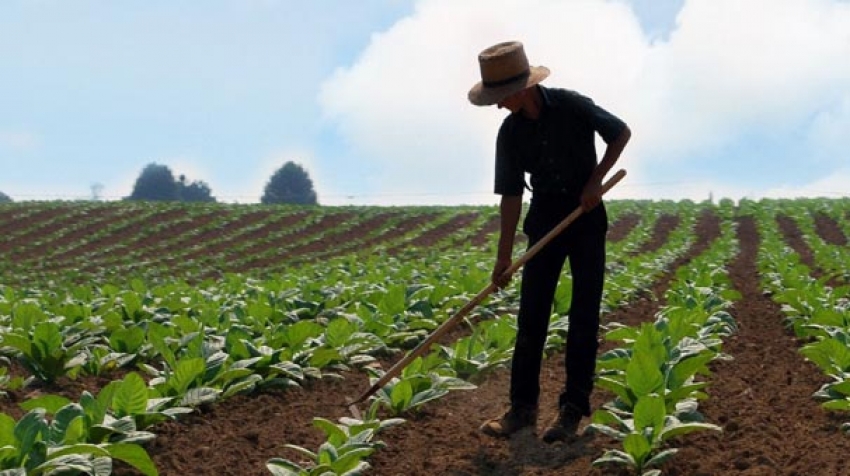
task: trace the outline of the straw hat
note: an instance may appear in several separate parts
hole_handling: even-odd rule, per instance
[[[529,66],[522,43],[517,41],[510,41],[497,44],[482,51],[478,56],[482,80],[475,85],[468,93],[468,98],[471,103],[478,106],[493,105],[514,93],[537,84],[550,74],[549,69],[543,66]]]

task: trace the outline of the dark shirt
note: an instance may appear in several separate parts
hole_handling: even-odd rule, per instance
[[[496,152],[495,194],[517,196],[522,194],[525,183],[525,173],[530,173],[530,186],[534,194],[555,194],[577,199],[591,175],[597,163],[595,143],[595,132],[599,134],[606,143],[612,142],[625,130],[626,124],[618,118],[595,104],[591,99],[569,90],[538,86],[543,98],[540,114],[537,120],[530,119],[519,113],[509,115],[503,122],[498,134]]]

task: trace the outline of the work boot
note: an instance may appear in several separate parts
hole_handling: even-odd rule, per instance
[[[559,441],[566,441],[575,437],[579,424],[582,418],[582,413],[573,406],[568,403],[560,407],[559,412],[550,425],[543,433],[542,440],[547,443],[553,443]]]
[[[507,437],[527,427],[535,428],[537,419],[537,407],[512,407],[499,417],[487,421],[479,428],[482,432],[490,436],[499,437]]]

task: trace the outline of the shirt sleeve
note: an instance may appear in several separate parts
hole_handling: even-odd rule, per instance
[[[580,107],[588,120],[591,126],[602,138],[607,143],[614,141],[622,134],[626,127],[626,123],[616,116],[594,103],[592,99],[578,94],[576,94],[580,103]]]
[[[495,193],[500,195],[515,196],[522,195],[524,188],[524,172],[517,157],[515,157],[509,144],[509,135],[508,131],[509,127],[507,121],[502,124],[498,134],[496,146],[496,156],[495,185],[494,189]]]

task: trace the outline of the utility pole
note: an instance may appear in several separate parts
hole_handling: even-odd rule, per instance
[[[101,194],[104,188],[104,185],[98,182],[96,182],[90,185],[92,200],[95,201],[99,201],[101,197]]]

